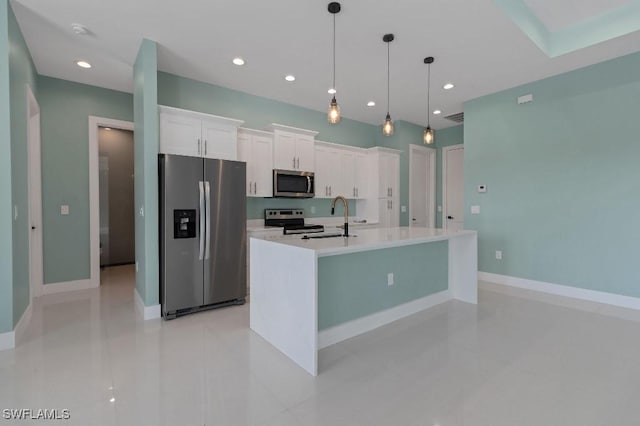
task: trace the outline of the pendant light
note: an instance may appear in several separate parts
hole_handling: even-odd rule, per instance
[[[328,4],[328,10],[333,16],[333,84],[330,92],[334,93],[328,111],[327,119],[330,124],[336,124],[340,122],[341,116],[340,112],[340,108],[337,103],[335,95],[335,67],[336,59],[335,61],[336,53],[336,39],[335,20],[336,14],[340,12],[341,8],[340,3],[336,2],[332,2]]]
[[[434,143],[434,130],[430,128],[430,114],[431,116],[430,107],[430,66],[434,61],[434,57],[426,57],[423,62],[428,65],[427,91],[427,126],[424,131],[423,136],[423,140],[424,144],[428,144],[429,145]]]
[[[388,50],[387,73],[387,87],[388,91],[387,102],[387,113],[385,121],[382,128],[383,134],[385,136],[389,136],[393,135],[394,129],[394,125],[391,119],[389,110],[390,98],[389,79],[390,81],[390,44],[394,39],[394,34],[386,34],[383,36],[383,40],[387,45]]]

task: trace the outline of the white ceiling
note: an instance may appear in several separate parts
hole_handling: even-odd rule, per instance
[[[160,70],[325,112],[331,99],[327,91],[331,84],[331,17],[325,0],[179,0],[12,0],[13,7],[39,73],[45,75],[123,91],[132,91],[132,67],[141,39],[147,38],[157,41],[159,46],[158,61]],[[386,45],[381,41],[384,33],[393,32],[397,38],[391,45],[391,115],[393,119],[426,124],[426,67],[423,63],[424,56],[434,56],[436,60],[431,67],[432,82],[431,109],[442,109],[441,117],[432,116],[431,125],[437,129],[456,125],[442,117],[462,111],[463,101],[640,50],[640,31],[551,59],[538,49],[492,0],[396,0],[392,2],[372,2],[368,0],[345,0],[337,17],[337,98],[344,117],[380,125],[386,113]],[[544,23],[561,26],[623,4],[626,0],[525,0]],[[81,23],[93,31],[91,36],[78,36],[71,31],[71,23]],[[83,58],[94,64],[91,70],[80,69],[73,61]],[[230,63],[234,56],[243,56],[246,66],[238,67]],[[288,84],[283,78],[286,73],[294,73],[298,80]],[[455,82],[456,88],[447,92],[441,88],[445,82]],[[378,104],[372,108],[365,107],[371,98]]]

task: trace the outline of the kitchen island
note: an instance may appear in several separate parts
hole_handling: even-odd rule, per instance
[[[250,328],[260,335],[312,375],[318,375],[318,353],[320,349],[454,298],[469,303],[477,304],[477,235],[475,231],[449,231],[440,229],[399,227],[356,230],[356,236],[303,239],[299,236],[270,236],[259,238],[251,238],[250,249],[251,298],[250,303]]]

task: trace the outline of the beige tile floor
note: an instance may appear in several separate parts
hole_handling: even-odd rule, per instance
[[[459,426],[594,425],[619,426],[640,424],[640,313],[483,283],[478,306],[452,301],[328,348],[320,353],[320,376],[313,378],[248,329],[248,306],[232,307],[183,317],[172,321],[141,321],[134,308],[132,267],[115,267],[103,272],[101,289],[40,297],[33,305],[33,316],[24,342],[16,349],[0,352],[0,408],[69,408],[71,420],[48,422],[59,425],[225,425],[299,426],[310,425]],[[44,421],[21,421],[14,424],[48,424]],[[11,423],[0,415],[0,426]]]

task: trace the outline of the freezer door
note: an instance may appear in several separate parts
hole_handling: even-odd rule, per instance
[[[201,231],[204,224],[204,216],[201,216],[201,205],[204,206],[203,160],[198,158],[172,155],[159,155],[160,191],[160,272],[161,296],[162,312],[164,317],[179,310],[203,305],[203,266],[204,252],[204,239]]]
[[[207,231],[205,238],[204,282],[204,303],[209,304],[230,301],[236,299],[243,299],[246,295],[246,249],[247,242],[246,227],[246,163],[233,161],[205,159],[204,175],[206,200],[208,209],[206,217]]]

